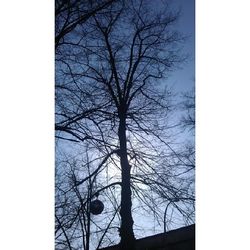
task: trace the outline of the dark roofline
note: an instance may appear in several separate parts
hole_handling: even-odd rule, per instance
[[[173,230],[167,232],[154,235],[143,238],[137,239],[136,242],[136,247],[138,250],[161,247],[164,246],[176,244],[181,242],[190,241],[194,241],[195,235],[195,224],[192,225]],[[101,250],[119,250],[119,245],[115,245],[115,246],[108,247],[100,249]]]

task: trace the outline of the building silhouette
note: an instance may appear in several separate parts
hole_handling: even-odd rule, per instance
[[[136,240],[136,250],[194,250],[195,248],[195,224],[188,226],[166,232],[139,239]],[[100,249],[101,250],[119,250],[119,245],[115,245],[115,246],[108,247]]]

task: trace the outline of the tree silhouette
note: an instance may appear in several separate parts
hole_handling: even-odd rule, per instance
[[[94,13],[84,22],[78,22],[78,26],[74,28],[74,33],[68,34],[68,42],[60,44],[60,50],[56,57],[56,137],[69,141],[83,143],[87,142],[100,153],[100,160],[94,171],[90,172],[84,177],[75,177],[75,187],[82,185],[100,173],[104,168],[112,164],[121,172],[121,196],[120,211],[121,223],[119,231],[121,239],[120,244],[120,249],[135,249],[135,237],[133,229],[134,222],[132,215],[132,190],[137,198],[156,212],[155,197],[149,197],[149,189],[161,198],[169,201],[185,218],[189,218],[193,213],[193,206],[194,198],[191,172],[194,168],[193,163],[192,152],[185,149],[178,151],[171,145],[174,137],[172,133],[174,126],[170,116],[174,112],[173,97],[170,88],[164,88],[163,81],[173,69],[184,60],[179,51],[179,44],[185,39],[173,28],[178,18],[178,13],[172,11],[166,3],[160,10],[152,9],[150,1],[117,1]],[[191,174],[186,178],[187,173]],[[178,205],[179,200],[182,204]]]
[[[87,1],[71,0],[56,0],[55,3],[55,47],[56,49],[65,42],[65,37],[75,29],[79,25],[85,22],[91,17],[100,11],[106,8],[114,2],[114,0],[93,1],[91,0]]]

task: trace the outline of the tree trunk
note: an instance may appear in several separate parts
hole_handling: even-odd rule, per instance
[[[87,205],[87,222],[86,239],[86,246],[85,250],[89,250],[90,242],[90,225],[91,221],[90,221],[91,219],[90,206],[92,194],[92,187],[91,178],[89,181],[88,193],[87,200],[88,200]]]
[[[120,213],[121,217],[120,238],[121,236],[120,249],[123,250],[135,250],[135,239],[133,229],[133,221],[131,209],[132,209],[131,191],[130,182],[130,166],[128,160],[127,153],[126,130],[126,120],[125,115],[121,115],[120,118],[119,131],[118,131],[120,146],[120,161],[122,174],[121,197],[121,208]]]

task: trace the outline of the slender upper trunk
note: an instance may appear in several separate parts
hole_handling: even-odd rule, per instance
[[[90,178],[90,182],[88,190],[88,196],[87,211],[87,222],[86,237],[86,246],[85,250],[89,250],[90,240],[90,225],[91,221],[89,220],[91,220],[90,205],[92,194],[92,185],[91,180]]]
[[[132,209],[131,191],[130,180],[130,166],[128,160],[127,153],[126,130],[126,118],[125,114],[120,115],[119,131],[118,131],[120,146],[120,159],[122,175],[121,196],[121,208],[120,212],[121,218],[121,223],[120,234],[121,238],[120,247],[121,250],[134,250],[135,243],[135,239],[133,231],[133,221],[131,209]]]

